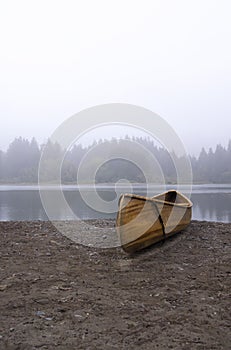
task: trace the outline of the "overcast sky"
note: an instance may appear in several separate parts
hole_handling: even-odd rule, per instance
[[[4,150],[15,137],[20,135],[27,138],[34,136],[42,143],[59,124],[72,115],[85,108],[104,103],[121,102],[139,105],[152,110],[164,118],[176,131],[191,154],[197,154],[201,147],[214,147],[218,142],[226,147],[231,136],[231,23],[230,19],[231,7],[231,0],[152,0],[148,1],[120,0],[81,0],[7,1],[0,2],[0,105],[1,127],[0,148]]]

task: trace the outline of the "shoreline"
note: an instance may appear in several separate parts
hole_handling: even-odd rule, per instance
[[[231,223],[222,223],[199,221],[192,221],[186,230],[167,239],[165,243],[156,244],[132,256],[125,253],[120,247],[107,249],[85,246],[72,241],[63,235],[48,221],[0,221],[0,348],[5,349],[76,349],[153,349],[157,347],[161,349],[229,349],[231,339],[229,330],[230,322],[230,264],[231,246],[230,241]],[[114,227],[115,220],[87,220],[93,227],[97,225],[105,235]],[[84,232],[85,228],[80,226],[76,229]]]
[[[110,222],[111,224],[113,223],[115,224],[116,219],[112,218],[94,218],[93,219],[89,219],[69,220],[52,220],[55,222],[66,222],[64,223],[73,222],[77,222],[82,221],[80,222],[94,223],[97,225],[103,225],[104,222],[107,226]],[[52,223],[52,221],[48,219],[47,220],[43,220],[37,219],[35,220],[0,220],[0,224],[3,223],[13,223],[11,224],[18,223],[24,223],[28,224],[41,223],[48,223],[48,222]],[[201,223],[216,224],[220,224],[231,225],[231,222],[216,221],[206,220],[202,220],[192,219],[189,225],[192,223]]]
[[[91,187],[95,186],[102,187],[115,187],[115,183],[110,182],[106,183],[97,183],[93,184],[85,183],[79,183],[78,185],[75,183],[50,183],[42,184],[36,183],[32,183],[8,182],[10,183],[4,182],[0,182],[0,186],[5,186],[34,187],[38,187],[42,186],[47,187],[59,187],[57,186],[68,187]],[[180,184],[176,183],[167,183],[163,184],[157,183],[148,183],[130,182],[130,184],[131,184],[138,187],[139,186],[146,186],[157,187],[169,186],[167,187],[174,186],[213,186],[230,186],[231,182],[229,183],[224,182],[224,183],[203,182],[183,183]],[[129,183],[121,183],[120,181],[119,185],[122,187],[127,187]]]

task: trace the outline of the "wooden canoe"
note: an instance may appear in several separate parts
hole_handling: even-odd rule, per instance
[[[129,254],[147,247],[159,241],[164,240],[168,237],[182,230],[187,227],[191,220],[192,208],[192,203],[189,199],[179,192],[174,190],[171,190],[150,198],[132,194],[122,194],[119,200],[119,206],[116,223],[117,230],[122,248]]]

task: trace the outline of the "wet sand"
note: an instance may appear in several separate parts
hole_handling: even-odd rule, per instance
[[[59,233],[50,222],[0,222],[0,349],[20,350],[45,349],[168,349],[230,349],[231,340],[230,295],[231,286],[230,277],[231,268],[230,263],[231,250],[230,246],[231,224],[201,222],[193,221],[186,230],[167,240],[164,244],[160,243],[132,256],[127,255],[119,248],[105,249],[80,245]],[[106,235],[114,229],[114,220],[95,220],[88,223],[101,228]],[[77,229],[82,231],[80,224]]]

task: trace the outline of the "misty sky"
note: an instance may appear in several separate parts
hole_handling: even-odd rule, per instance
[[[71,1],[67,0],[13,1],[1,1],[0,8],[0,101],[1,131],[0,148],[4,150],[15,137],[20,135],[27,138],[34,136],[41,142],[45,141],[57,126],[70,116],[85,108],[104,103],[121,102],[139,105],[152,110],[167,120],[178,134],[191,154],[197,154],[202,146],[209,147],[220,143],[226,147],[231,136],[231,47],[230,43],[231,33],[231,0],[155,0],[145,1],[123,0]]]

